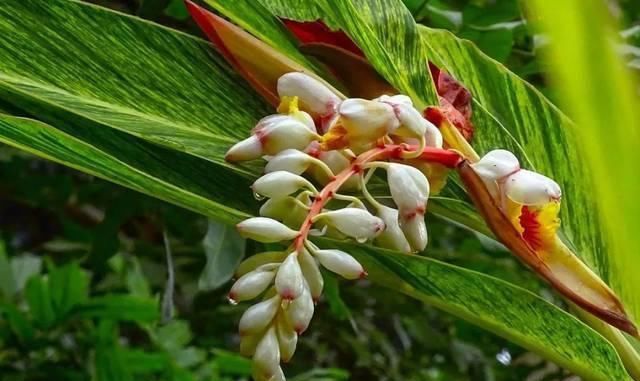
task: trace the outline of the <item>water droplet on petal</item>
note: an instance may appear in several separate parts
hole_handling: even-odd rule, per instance
[[[266,199],[266,196],[260,194],[256,192],[253,193],[254,198],[258,201],[262,201],[262,200]]]
[[[359,243],[364,243],[366,242],[368,238],[366,237],[360,237],[356,238],[356,241]]]
[[[238,304],[238,301],[237,301],[231,297],[228,297],[227,299],[229,303],[230,304],[234,306]]]

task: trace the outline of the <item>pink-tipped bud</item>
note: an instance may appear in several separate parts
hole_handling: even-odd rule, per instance
[[[277,221],[270,218],[260,217],[252,217],[237,224],[237,229],[241,236],[264,243],[271,243],[294,239],[298,234],[298,232],[291,229],[285,225]]]
[[[379,218],[373,215],[366,210],[358,208],[349,207],[327,212],[321,215],[324,222],[340,231],[340,232],[361,242],[374,238],[380,234],[385,228],[384,222]]]
[[[514,154],[506,150],[499,149],[491,151],[485,155],[476,163],[472,164],[472,167],[481,178],[486,181],[498,181],[516,172],[520,169],[519,161]]]
[[[287,318],[283,315],[279,315],[276,320],[276,331],[278,339],[281,358],[282,361],[287,362],[292,358],[295,352],[297,344],[298,339],[298,335],[290,324]]]
[[[233,285],[229,293],[229,299],[238,302],[249,300],[258,296],[266,290],[273,280],[275,275],[273,271],[268,271],[257,269],[246,274],[239,278]]]
[[[239,332],[241,336],[255,334],[264,330],[268,326],[269,326],[280,306],[281,302],[281,298],[277,295],[275,296],[260,302],[248,308],[241,317],[239,324]]]
[[[278,171],[284,171],[299,175],[306,171],[312,163],[313,158],[305,153],[295,149],[287,149],[270,158],[265,167],[265,172],[268,173]]]
[[[398,218],[399,214],[398,210],[382,205],[380,205],[378,209],[378,216],[384,221],[386,228],[376,239],[376,243],[381,247],[406,253],[410,253],[412,251],[409,243],[400,227]]]
[[[297,255],[295,252],[288,255],[279,268],[276,275],[275,286],[278,293],[284,300],[293,300],[297,298],[302,294],[304,286],[304,279],[298,260]]]
[[[386,103],[384,103],[357,98],[351,98],[342,102],[338,110],[342,124],[347,129],[350,141],[359,142],[373,142],[389,133],[393,133],[400,124],[396,117],[392,106]]]
[[[401,216],[412,213],[424,214],[429,194],[429,183],[427,179],[421,171],[411,166],[402,164],[393,163],[388,165],[387,174],[387,178],[392,198],[400,210]]]
[[[341,101],[338,95],[333,92],[330,88],[318,80],[308,75],[298,72],[293,72],[282,75],[278,80],[277,87],[278,96],[282,97],[292,97],[297,96],[300,103],[300,107],[304,110],[320,116],[326,116],[330,115],[334,112],[336,107]]]
[[[525,205],[542,205],[554,201],[560,200],[562,194],[560,186],[556,182],[549,178],[540,174],[526,170],[520,170],[506,178],[504,185],[505,194],[512,200],[517,203]]]
[[[327,249],[325,250],[316,250],[314,253],[320,264],[330,271],[340,275],[346,279],[354,280],[366,276],[366,273],[361,264],[354,258],[350,255],[342,251],[335,249]]]
[[[261,120],[252,131],[261,143],[263,153],[267,155],[274,155],[283,150],[291,148],[301,150],[307,147],[311,142],[320,138],[318,134],[310,129],[306,123],[293,116],[287,115],[275,115]]]
[[[296,333],[300,334],[304,332],[308,327],[314,312],[314,303],[310,293],[307,287],[304,287],[303,293],[296,299],[291,302],[286,310],[287,314],[287,318],[291,326],[292,326]]]
[[[232,146],[227,152],[225,156],[225,160],[232,162],[252,160],[260,158],[263,154],[262,145],[260,141],[257,136],[253,135],[248,138],[241,141]]]
[[[272,198],[280,198],[285,197],[303,188],[313,189],[313,185],[309,181],[302,177],[286,171],[277,171],[268,173],[259,178],[253,183],[252,188],[255,193],[261,196]]]
[[[428,242],[428,233],[426,227],[425,221],[423,215],[414,215],[413,217],[405,220],[401,222],[401,228],[407,240],[410,244],[413,251],[419,252],[423,251],[426,247]]]
[[[318,265],[316,261],[305,249],[299,256],[298,258],[303,275],[307,282],[313,301],[317,302],[321,296],[324,285],[324,281]]]
[[[255,372],[269,380],[276,374],[277,374],[280,367],[280,351],[275,327],[271,326],[257,345],[253,358],[253,364]]]

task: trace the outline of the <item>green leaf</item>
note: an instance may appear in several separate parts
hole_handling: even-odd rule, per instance
[[[206,264],[199,279],[198,285],[201,290],[207,291],[216,289],[223,285],[231,279],[237,267],[243,259],[245,252],[246,240],[240,236],[234,226],[227,225],[215,222],[210,220],[207,232],[202,243],[203,245],[206,257]]]
[[[89,293],[89,275],[80,268],[76,262],[60,267],[53,268],[49,273],[49,285],[52,303],[53,308],[57,317],[62,318],[75,306],[86,301]]]
[[[127,381],[133,379],[129,368],[125,362],[125,355],[118,341],[118,330],[114,323],[109,321],[101,321],[98,326],[97,331],[97,340],[94,359],[94,370],[92,380],[97,381]]]
[[[128,295],[111,294],[92,298],[74,308],[73,313],[77,316],[86,318],[86,317],[106,319],[119,321],[152,322],[157,321],[159,317],[158,305],[156,300],[149,298],[145,298]]]
[[[205,41],[147,22],[102,8],[67,0],[40,1],[36,0],[12,0],[0,5],[0,49],[4,56],[0,63],[0,99],[57,127],[78,119],[84,122],[83,129],[89,122],[100,128],[114,128],[165,146],[208,159],[216,163],[210,168],[228,167],[223,158],[224,153],[238,138],[243,137],[261,115],[269,113],[270,107],[231,70]],[[68,126],[66,131],[70,134],[73,127]],[[31,38],[36,29],[38,38]]]
[[[14,295],[16,290],[14,277],[10,261],[6,251],[6,247],[4,241],[0,239],[0,290],[5,298],[9,301]]]
[[[35,337],[35,329],[24,313],[17,309],[16,305],[8,303],[0,303],[0,313],[8,323],[12,331],[22,343],[29,343]]]
[[[49,285],[48,278],[42,277],[32,277],[27,283],[25,290],[25,298],[35,325],[40,328],[46,329],[51,327],[56,321],[57,317],[53,305],[53,301]]]
[[[545,357],[586,379],[603,381],[616,380],[630,380],[613,346],[593,330],[568,313],[530,292],[506,282],[477,272],[446,264],[430,258],[411,255],[404,255],[380,249],[352,244],[339,243],[331,240],[323,240],[326,246],[340,248],[355,256],[366,268],[373,282],[406,294],[487,329]]]

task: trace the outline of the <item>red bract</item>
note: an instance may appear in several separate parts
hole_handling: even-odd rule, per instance
[[[282,19],[283,22],[292,34],[303,44],[317,43],[321,43],[342,48],[359,56],[364,57],[362,50],[342,31],[333,31],[321,21],[309,22],[302,22],[286,19]]]

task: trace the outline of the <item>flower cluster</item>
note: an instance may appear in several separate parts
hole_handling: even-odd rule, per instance
[[[303,73],[291,72],[279,78],[277,88],[280,101],[277,114],[268,116],[259,121],[249,137],[233,146],[225,158],[231,162],[266,158],[265,174],[253,182],[252,189],[257,199],[266,200],[260,209],[260,216],[244,220],[236,226],[242,236],[264,243],[284,243],[285,251],[258,253],[241,264],[238,278],[228,296],[233,303],[262,297],[261,301],[247,309],[240,321],[241,352],[254,360],[254,379],[259,380],[285,380],[279,362],[289,360],[295,351],[298,337],[308,327],[323,288],[322,267],[347,279],[357,279],[366,276],[364,268],[353,256],[341,250],[318,247],[309,239],[313,236],[325,236],[362,242],[373,241],[379,246],[406,253],[424,251],[428,240],[425,216],[432,183],[439,190],[449,168],[455,168],[463,159],[457,151],[443,149],[443,139],[439,129],[423,117],[405,95],[383,96],[370,100],[356,98],[345,99],[322,81]],[[559,199],[560,192],[557,184],[543,176],[521,169],[516,158],[509,151],[497,150],[489,153],[472,166],[505,210],[518,209],[518,214],[508,214],[521,218],[526,208],[535,214],[546,208],[547,202]],[[372,196],[367,187],[376,170],[384,170],[392,203],[384,204]],[[514,219],[524,236],[527,229]]]

